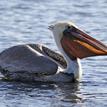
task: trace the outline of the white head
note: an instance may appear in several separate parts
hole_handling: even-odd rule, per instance
[[[61,39],[63,35],[63,31],[66,29],[70,27],[72,28],[73,26],[77,27],[75,24],[69,21],[61,21],[59,22],[55,22],[50,25],[49,28],[52,32],[54,35],[54,37],[58,36],[59,39]]]

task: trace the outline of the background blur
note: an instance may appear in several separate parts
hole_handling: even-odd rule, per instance
[[[47,28],[50,23],[54,21],[67,20],[72,20],[79,27],[84,30],[95,38],[101,41],[107,45],[107,0],[52,0],[0,0],[0,52],[5,49],[11,46],[19,44],[30,43],[38,43],[46,45],[50,48],[58,51],[54,41],[52,37],[52,34]],[[78,84],[41,84],[35,83],[37,84],[31,84],[4,82],[0,81],[0,107],[56,107],[96,107],[107,107],[107,57],[102,56],[102,57],[89,58],[82,60],[83,70],[84,72],[82,82]]]

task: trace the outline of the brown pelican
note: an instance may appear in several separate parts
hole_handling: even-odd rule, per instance
[[[62,53],[60,54],[55,52],[51,50],[44,46],[36,44],[28,44],[15,46],[5,50],[0,54],[0,70],[2,74],[3,74],[5,79],[9,80],[22,81],[31,81],[37,82],[35,81],[50,82],[69,82],[80,81],[82,76],[82,69],[80,61],[80,59],[93,56],[106,55],[107,55],[107,46],[106,46],[97,40],[93,38],[81,30],[75,25],[71,22],[59,22],[51,25],[49,28],[52,32],[54,36],[55,41],[59,50]]]

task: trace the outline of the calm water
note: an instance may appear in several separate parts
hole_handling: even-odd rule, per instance
[[[55,50],[57,50],[56,46],[53,39],[50,31],[48,31],[47,26],[52,22],[56,20],[71,20],[91,35],[96,38],[107,44],[107,1],[105,0],[52,0],[0,0],[0,51],[1,51],[11,46],[19,44],[28,43],[42,43]],[[82,63],[84,72],[83,77],[81,83],[75,84],[46,84],[42,83],[28,84],[12,82],[6,82],[0,81],[0,107],[107,107],[107,57],[96,57],[94,58],[88,58],[83,60]]]

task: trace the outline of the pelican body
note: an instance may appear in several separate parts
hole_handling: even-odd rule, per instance
[[[48,48],[42,45],[36,44],[29,44],[14,46],[3,51],[0,55],[0,71],[3,75],[4,77],[2,78],[9,80],[28,82],[37,82],[35,81],[44,82],[71,82],[80,81],[82,77],[82,69],[81,65],[80,60],[81,59],[88,57],[94,56],[107,55],[107,46],[95,39],[90,36],[83,31],[79,29],[76,25],[71,22],[58,22],[49,26],[49,28],[52,32],[57,46],[60,52],[60,54],[55,52]]]

